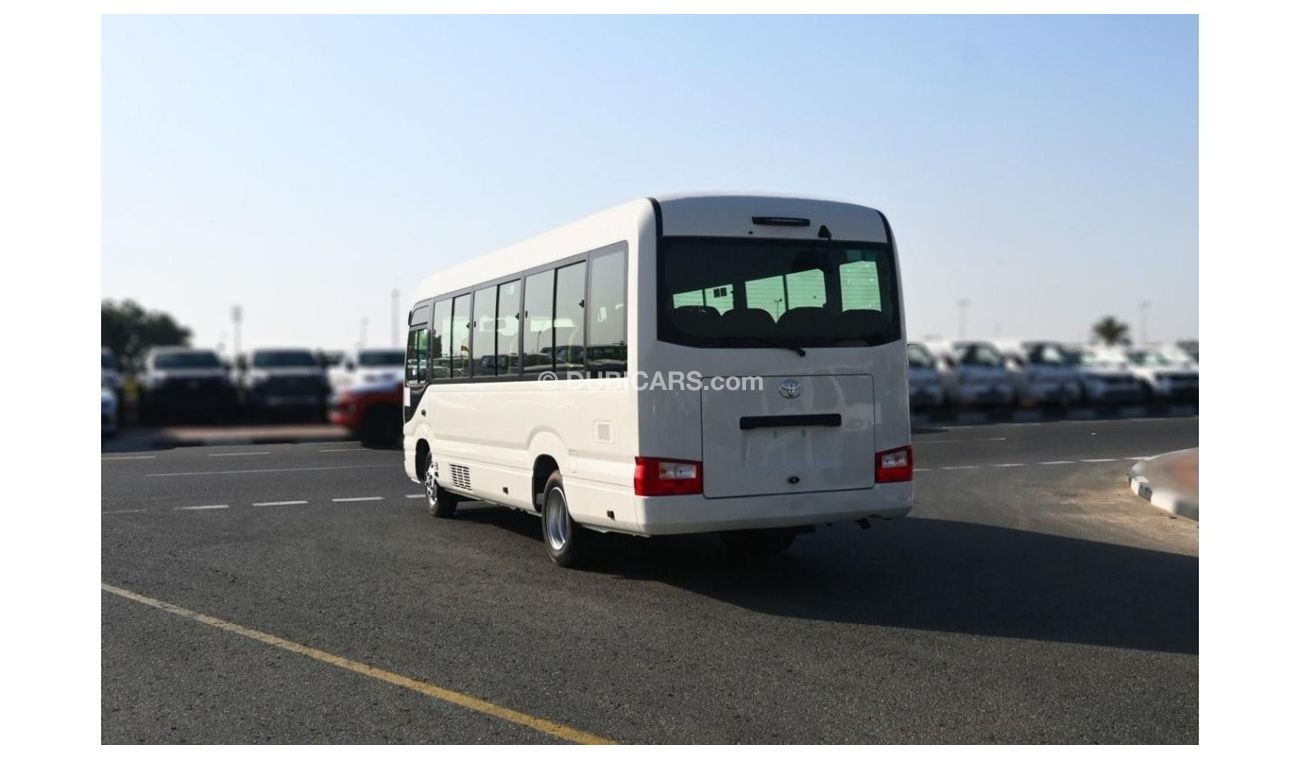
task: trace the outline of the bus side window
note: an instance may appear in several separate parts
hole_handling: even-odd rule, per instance
[[[626,251],[619,250],[592,256],[590,260],[590,278],[587,308],[590,321],[586,355],[587,368],[595,376],[623,376],[627,369],[626,291]]]
[[[435,380],[446,379],[450,377],[449,337],[451,326],[451,308],[452,302],[447,298],[435,304],[433,312],[433,330],[430,340],[430,379]]]
[[[496,319],[496,329],[497,353],[499,362],[497,371],[499,375],[516,375],[520,372],[519,339],[520,282],[515,280],[499,285],[498,290],[498,299]]]
[[[497,362],[495,313],[496,309],[496,286],[490,286],[476,291],[474,295],[472,372],[473,376],[494,376],[498,373]]]
[[[585,366],[584,345],[584,320],[586,263],[582,262],[556,269],[555,320],[554,318],[556,372],[562,379],[572,373],[581,373]]]
[[[406,356],[406,381],[408,385],[422,385],[428,379],[428,356],[429,332],[427,328],[422,327],[409,332]]]
[[[554,270],[547,270],[528,276],[525,281],[524,298],[524,354],[522,361],[524,373],[534,373],[554,370],[553,310],[554,306]]]
[[[468,293],[453,299],[452,316],[448,347],[451,359],[450,374],[451,378],[461,378],[470,376],[470,349],[471,297]]]

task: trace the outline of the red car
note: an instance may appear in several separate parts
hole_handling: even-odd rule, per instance
[[[400,440],[402,432],[402,419],[403,387],[400,381],[385,380],[380,382],[354,383],[336,392],[330,399],[329,418],[331,423],[345,427],[364,442],[376,444],[392,444]]]

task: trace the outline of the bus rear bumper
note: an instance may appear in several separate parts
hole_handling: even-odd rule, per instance
[[[913,483],[881,484],[869,489],[798,494],[710,499],[697,495],[638,498],[639,524],[644,535],[669,535],[763,528],[794,527],[859,520],[865,518],[893,519],[907,515],[913,504]]]

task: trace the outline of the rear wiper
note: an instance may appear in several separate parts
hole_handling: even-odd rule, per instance
[[[773,347],[782,348],[795,352],[801,357],[806,357],[806,351],[802,348],[794,344],[781,342],[763,337],[752,336],[748,338]]]

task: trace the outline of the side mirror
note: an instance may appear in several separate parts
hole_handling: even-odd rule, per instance
[[[248,362],[246,357],[241,355],[236,360],[236,368],[242,372],[247,370],[248,366]]]
[[[349,360],[344,363],[344,369],[350,372],[356,370],[356,363],[350,360]]]

